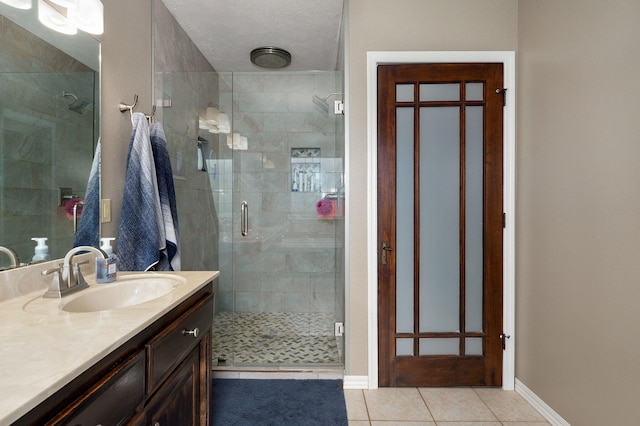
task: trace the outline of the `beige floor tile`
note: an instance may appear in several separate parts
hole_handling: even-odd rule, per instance
[[[349,420],[348,422],[348,426],[370,426],[370,422],[367,420]]]
[[[372,421],[370,426],[436,426],[436,423],[427,421],[423,422],[403,421]]]
[[[346,389],[344,392],[345,400],[347,411],[347,416],[348,420],[366,420],[368,425],[369,418],[363,392],[362,390]]]
[[[498,422],[436,422],[436,426],[502,426],[502,423]]]
[[[548,426],[551,424],[545,421],[543,422],[503,422],[502,425],[505,426]]]
[[[505,422],[545,422],[545,419],[530,405],[519,395],[514,391],[506,391],[499,389],[485,389],[475,388],[474,390],[483,402],[487,405],[500,421]]]
[[[496,421],[498,420],[472,389],[468,388],[420,388],[419,391],[423,397],[433,417],[437,421],[464,421],[471,422]]]
[[[380,388],[372,390],[365,390],[363,391],[369,414],[371,421],[429,421],[433,420],[419,392],[416,388]]]

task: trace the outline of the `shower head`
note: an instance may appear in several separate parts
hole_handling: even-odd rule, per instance
[[[91,107],[93,106],[93,102],[86,98],[82,97],[78,98],[75,94],[69,92],[63,91],[63,97],[73,97],[74,101],[68,106],[68,109],[79,114],[82,114]]]
[[[339,93],[335,92],[337,93],[331,93],[326,96],[322,98],[316,95],[313,95],[313,102],[322,112],[327,113],[332,110],[329,103],[327,102],[330,97],[334,96],[338,96],[342,97],[344,93]],[[334,110],[333,108],[334,113],[337,113],[334,105]]]

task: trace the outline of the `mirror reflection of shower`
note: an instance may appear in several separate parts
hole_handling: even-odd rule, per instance
[[[62,95],[63,98],[70,97],[74,99],[72,103],[68,105],[68,109],[79,114],[82,114],[88,110],[93,106],[93,102],[88,99],[83,97],[79,97],[74,94],[69,92],[63,91]]]

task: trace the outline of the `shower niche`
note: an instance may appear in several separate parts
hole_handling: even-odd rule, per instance
[[[291,192],[321,192],[321,171],[320,148],[291,148]]]

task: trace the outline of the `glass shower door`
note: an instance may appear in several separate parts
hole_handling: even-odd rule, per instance
[[[231,263],[233,281],[230,295],[224,296],[232,305],[233,348],[224,363],[235,366],[314,365],[341,365],[343,361],[341,339],[335,336],[336,323],[342,323],[344,315],[343,245],[344,237],[343,204],[343,138],[341,134],[343,117],[313,103],[314,95],[324,100],[328,94],[340,92],[342,81],[338,73],[237,73],[221,75],[219,111],[229,112],[232,124],[220,157],[227,161],[221,171],[230,177],[233,188],[231,199]]]

